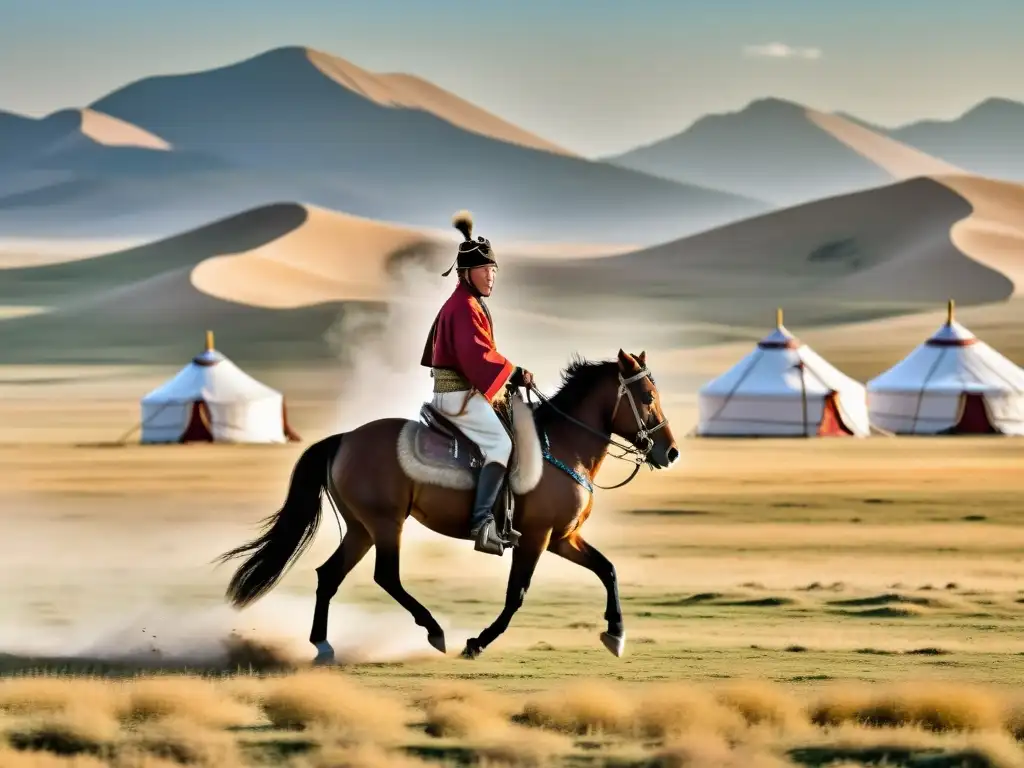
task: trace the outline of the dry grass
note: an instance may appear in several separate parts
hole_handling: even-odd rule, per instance
[[[301,758],[293,762],[294,768],[424,768],[432,764],[398,751],[386,749],[376,745],[361,743],[353,745],[330,745],[316,749],[315,754]]]
[[[218,686],[209,681],[191,677],[161,677],[135,680],[128,686],[118,714],[121,719],[133,722],[143,722],[157,719],[172,718],[212,727],[225,727],[243,725],[253,722],[258,716],[254,709],[229,695],[223,686]]]
[[[118,702],[118,690],[107,682],[89,679],[68,679],[52,677],[24,677],[0,679],[0,712],[17,715],[26,714],[61,712],[73,704],[96,711],[111,712]]]
[[[410,715],[404,705],[390,696],[367,690],[343,676],[325,670],[303,672],[290,676],[273,679],[268,685],[260,704],[266,718],[274,727],[285,730],[327,729],[354,739],[370,741],[381,740],[388,741],[402,734]]]
[[[5,709],[3,765],[161,766],[178,765],[221,767],[274,764],[310,768],[333,766],[419,768],[425,764],[476,761],[481,764],[536,766],[596,755],[624,764],[713,768],[760,768],[888,761],[887,765],[914,765],[927,754],[950,760],[933,764],[1021,768],[1024,757],[1019,741],[1022,718],[1021,700],[1014,691],[992,686],[931,683],[880,685],[833,684],[813,690],[755,680],[699,684],[665,683],[641,686],[586,680],[529,694],[504,694],[467,681],[429,682],[404,697],[372,688],[337,670],[317,669],[289,675],[218,680],[165,676],[113,681],[52,678],[3,680]]]
[[[234,734],[201,726],[194,719],[177,716],[172,716],[153,722],[144,723],[130,733],[121,744],[120,752],[132,755],[144,755],[181,764],[203,765],[211,767],[244,764]]]
[[[854,723],[877,728],[893,728],[910,727],[939,732],[996,730],[1016,723],[1016,711],[1010,709],[1003,696],[977,687],[942,683],[925,684],[903,684],[880,690],[867,687],[843,687],[826,693],[810,707],[810,720],[817,726],[833,726]]]

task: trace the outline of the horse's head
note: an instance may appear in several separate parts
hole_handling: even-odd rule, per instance
[[[667,468],[679,458],[679,451],[662,407],[660,395],[652,375],[646,366],[646,352],[642,351],[638,356],[626,353],[621,348],[618,353],[618,393],[611,420],[612,432],[631,442],[646,455],[647,463],[656,468]]]

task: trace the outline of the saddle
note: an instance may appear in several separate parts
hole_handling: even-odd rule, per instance
[[[448,468],[470,472],[475,486],[484,462],[483,452],[453,422],[427,401],[421,406],[419,414],[423,426],[412,436],[412,448],[418,463],[441,470]],[[511,403],[504,409],[495,409],[501,423],[512,442],[512,452],[507,473],[494,510],[495,519],[503,535],[508,539],[518,541],[518,535],[512,527],[514,498],[510,486],[510,479],[518,457],[515,436],[511,421]],[[509,397],[518,397],[518,392],[511,392]]]
[[[474,480],[483,464],[483,454],[477,445],[471,440],[446,416],[428,402],[422,405],[419,413],[421,421],[428,428],[419,430],[417,437],[417,452],[421,458],[437,463],[448,465],[454,464],[460,468],[467,469],[474,473]],[[513,448],[509,469],[514,467],[516,448],[515,435],[508,415],[496,409],[503,427],[512,441]]]
[[[439,462],[454,463],[463,468],[478,472],[483,464],[483,454],[477,445],[472,441],[452,422],[430,403],[424,403],[420,410],[420,419],[428,429],[419,431],[418,438],[419,451],[424,458],[432,458]]]

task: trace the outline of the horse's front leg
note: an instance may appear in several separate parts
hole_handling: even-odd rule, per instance
[[[620,657],[624,651],[625,643],[625,635],[615,567],[606,557],[577,534],[573,534],[566,538],[551,542],[549,551],[596,574],[606,589],[607,600],[604,618],[607,623],[607,630],[600,635],[601,642],[615,656]]]
[[[522,605],[530,585],[533,574],[540,557],[545,550],[550,539],[550,530],[539,537],[521,538],[518,545],[514,550],[506,594],[504,609],[492,624],[482,631],[478,637],[468,639],[464,650],[461,654],[463,658],[474,659],[507,629],[513,617]]]

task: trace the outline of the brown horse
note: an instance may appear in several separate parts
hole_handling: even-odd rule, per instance
[[[522,604],[540,556],[547,550],[595,573],[606,589],[606,629],[600,640],[616,656],[623,654],[625,635],[614,565],[580,535],[580,529],[593,508],[592,483],[616,434],[630,443],[619,446],[632,454],[637,467],[666,468],[680,455],[661,407],[660,396],[646,364],[645,351],[636,357],[619,350],[617,361],[595,362],[575,359],[563,373],[561,389],[531,412],[521,400],[515,402],[532,417],[515,419],[520,476],[511,478],[515,499],[513,524],[520,536],[513,552],[504,609],[493,623],[466,644],[462,657],[473,659],[503,633]],[[296,462],[284,507],[265,521],[262,536],[219,557],[220,562],[248,553],[228,585],[227,597],[235,607],[242,608],[268,592],[312,540],[320,521],[322,493],[325,489],[347,527],[338,549],[317,569],[318,583],[310,640],[318,649],[317,662],[333,661],[334,651],[326,639],[329,604],[346,576],[375,545],[374,581],[412,614],[416,624],[426,629],[430,645],[445,653],[445,634],[430,612],[404,589],[400,579],[400,543],[405,519],[410,515],[437,534],[466,540],[473,494],[471,482],[453,482],[460,476],[449,474],[447,483],[413,480],[401,460],[401,437],[417,425],[405,419],[387,418],[367,423],[350,432],[332,435],[309,447]],[[542,456],[533,477],[523,476],[529,458]],[[528,422],[532,433],[523,430],[518,422]],[[463,481],[473,480],[466,469]]]

